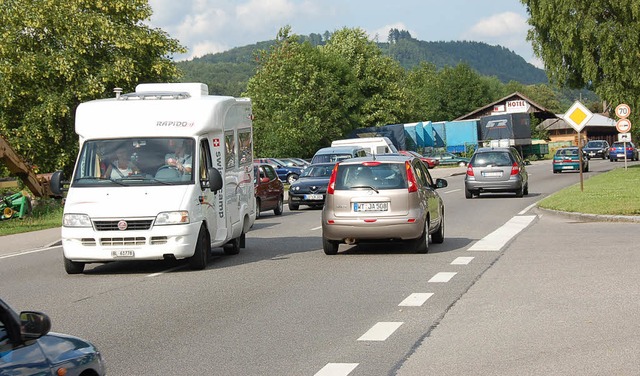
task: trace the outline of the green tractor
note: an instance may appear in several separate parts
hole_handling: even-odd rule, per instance
[[[0,219],[3,220],[15,218],[19,218],[21,219],[26,215],[30,214],[31,210],[31,203],[28,197],[21,192],[16,193],[2,197],[0,201]]]

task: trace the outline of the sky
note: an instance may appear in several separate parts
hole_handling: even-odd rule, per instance
[[[223,52],[232,48],[275,39],[278,30],[289,24],[293,33],[299,35],[322,34],[326,31],[332,32],[344,27],[364,29],[372,40],[386,42],[389,29],[407,30],[416,39],[424,41],[474,41],[506,47],[536,66],[542,67],[541,61],[534,57],[530,42],[526,41],[528,16],[525,6],[518,0],[390,0],[384,1],[372,0],[148,0],[154,14],[149,21],[150,26],[162,29],[188,49],[188,53],[174,56],[175,60],[188,60],[211,53]]]

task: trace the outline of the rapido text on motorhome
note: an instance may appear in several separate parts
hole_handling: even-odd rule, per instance
[[[70,274],[84,272],[85,264],[129,260],[187,259],[192,269],[205,269],[212,247],[223,247],[226,254],[236,254],[244,245],[244,239],[255,218],[255,205],[252,162],[253,158],[252,110],[250,99],[208,95],[207,85],[198,83],[179,83],[175,84],[140,84],[133,93],[121,94],[118,90],[114,98],[90,101],[82,104],[77,108],[75,130],[79,136],[80,150],[66,197],[61,234],[65,269]],[[61,172],[56,172],[52,178],[52,191],[63,192]]]

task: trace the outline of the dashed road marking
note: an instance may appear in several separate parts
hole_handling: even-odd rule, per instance
[[[311,231],[315,231],[323,228],[321,227],[323,226],[319,226],[317,227],[311,228]]]
[[[439,272],[431,278],[428,282],[439,283],[443,283],[448,282],[458,273],[456,272]]]
[[[447,194],[448,194],[461,191],[461,189],[455,189],[451,190],[448,191],[442,193]]]
[[[358,339],[358,341],[384,341],[398,329],[404,322],[379,322],[376,324]]]
[[[535,215],[531,216],[515,216],[502,226],[493,232],[481,239],[468,249],[470,251],[499,251],[516,235],[527,227],[536,217]]]
[[[401,306],[422,306],[426,301],[428,299],[433,295],[435,294],[432,293],[413,293],[410,295],[398,305]]]
[[[467,265],[475,258],[473,257],[458,257],[450,263],[452,264],[450,265]]]
[[[346,376],[354,370],[360,363],[329,363],[320,370],[313,376]]]

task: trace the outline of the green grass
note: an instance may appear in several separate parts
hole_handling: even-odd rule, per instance
[[[63,208],[61,204],[58,200],[48,199],[40,199],[34,206],[30,215],[25,216],[21,219],[17,218],[9,219],[0,221],[0,236],[15,234],[52,228],[61,227]]]
[[[581,191],[579,183],[562,190],[544,199],[539,203],[540,207],[559,211],[609,215],[620,215],[635,216],[640,215],[640,164],[626,168],[620,167],[608,172],[596,175],[583,181],[583,191]]]

